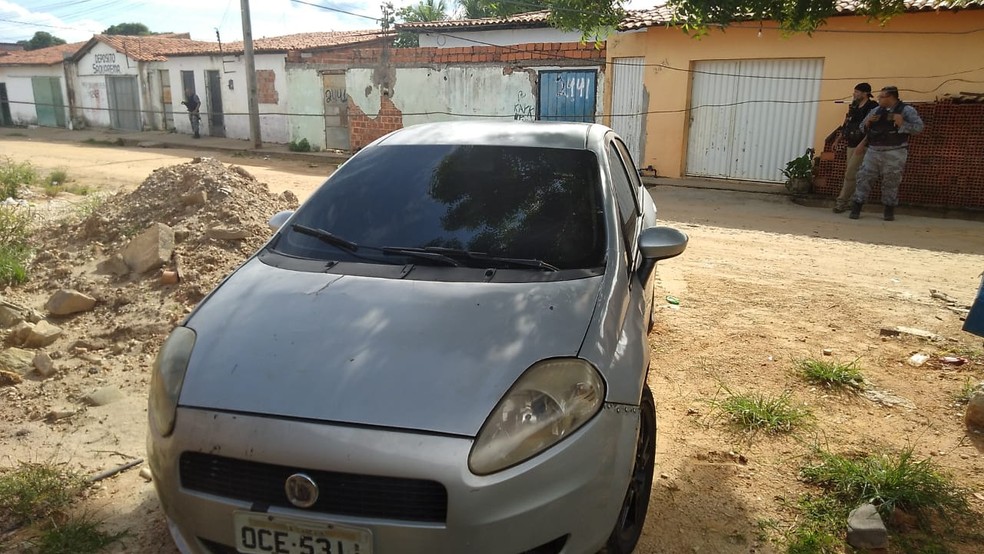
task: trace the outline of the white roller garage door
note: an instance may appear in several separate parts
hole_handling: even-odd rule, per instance
[[[812,144],[815,128],[823,61],[819,59],[703,61],[694,63],[686,175],[770,182],[783,182],[780,171],[790,159],[801,155]]]

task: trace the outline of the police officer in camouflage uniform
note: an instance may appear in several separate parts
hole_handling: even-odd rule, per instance
[[[866,130],[866,136],[859,147],[867,146],[867,152],[857,175],[857,187],[852,199],[850,219],[859,219],[862,206],[876,179],[881,176],[882,203],[884,206],[884,220],[894,221],[894,209],[898,202],[898,190],[907,156],[908,139],[910,134],[917,134],[923,130],[924,124],[917,112],[913,107],[900,101],[897,87],[888,86],[881,89],[877,97],[879,107],[872,110],[862,122],[861,127]]]

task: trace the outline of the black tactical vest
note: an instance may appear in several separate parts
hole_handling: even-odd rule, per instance
[[[908,143],[909,133],[899,133],[894,123],[893,118],[893,114],[901,114],[906,104],[900,101],[891,109],[887,109],[879,107],[872,118],[872,122],[868,128],[867,133],[868,144],[871,146],[902,146]]]

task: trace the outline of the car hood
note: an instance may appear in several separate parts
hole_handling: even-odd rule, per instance
[[[470,436],[475,436],[498,401],[527,368],[541,359],[577,355],[596,304],[601,277],[552,282],[517,283],[431,282],[292,271],[269,266],[253,258],[208,297],[185,324],[198,334],[179,402],[183,406],[236,411],[362,425],[393,427]]]

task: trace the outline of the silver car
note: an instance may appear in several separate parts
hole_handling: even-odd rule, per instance
[[[470,553],[629,553],[635,548],[647,513],[654,467],[656,430],[654,403],[647,381],[655,263],[684,251],[688,237],[672,228],[656,227],[656,211],[620,138],[606,126],[587,124],[458,122],[413,126],[380,138],[347,161],[295,212],[273,217],[274,237],[210,294],[165,341],[154,365],[149,402],[149,459],[157,492],[176,544],[182,552],[308,554]]]

